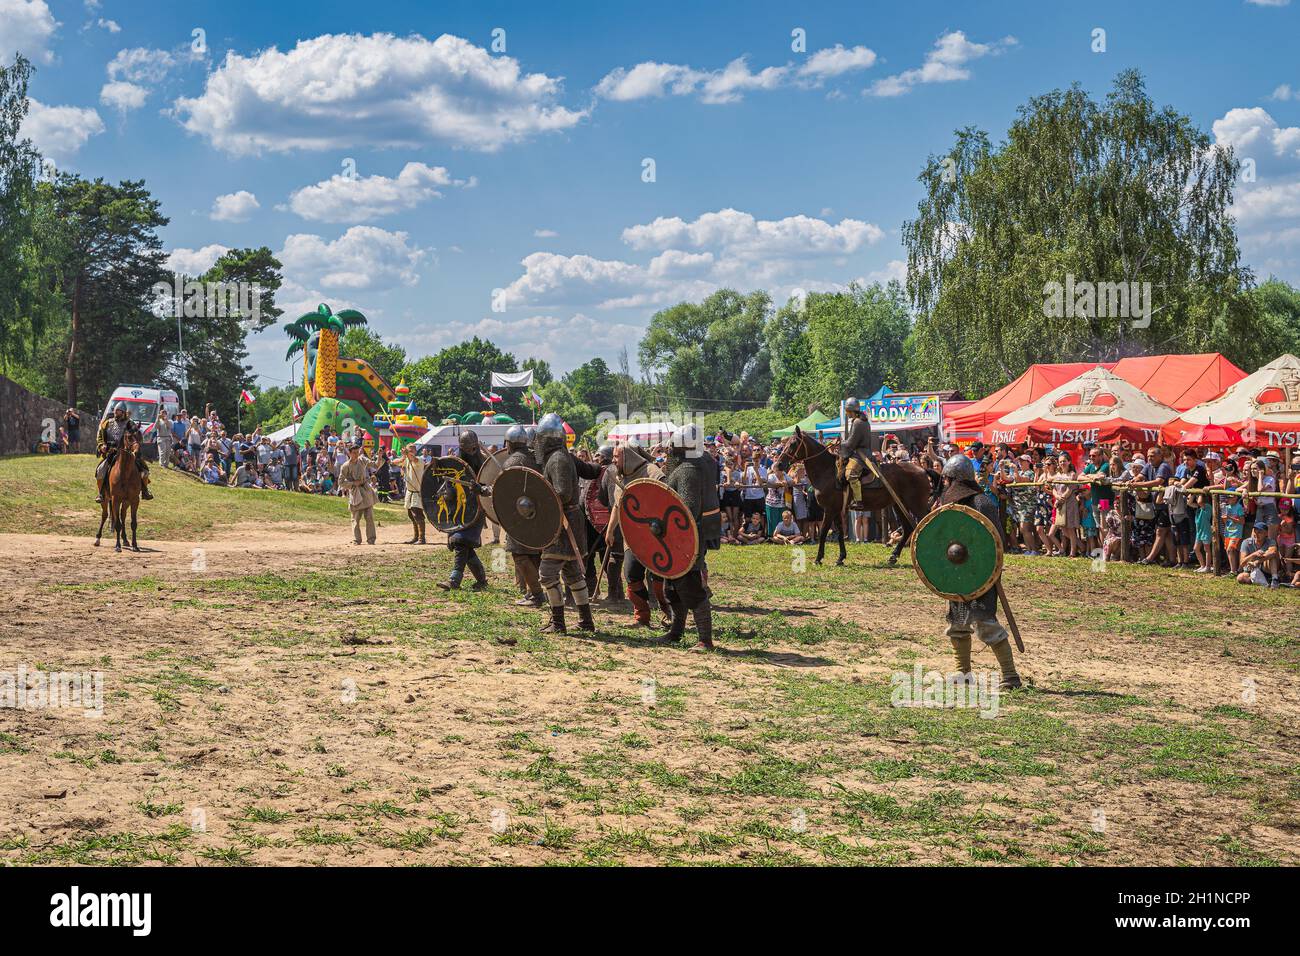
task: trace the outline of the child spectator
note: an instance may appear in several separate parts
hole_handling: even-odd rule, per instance
[[[755,512],[749,515],[739,535],[741,544],[751,544],[764,543],[766,539],[763,513]]]
[[[785,509],[781,515],[781,521],[776,524],[772,534],[772,542],[779,544],[797,545],[804,543],[805,539],[790,509]]]

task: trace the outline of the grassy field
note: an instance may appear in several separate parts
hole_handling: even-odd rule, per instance
[[[433,587],[451,564],[445,548],[360,548],[268,564],[254,553],[189,572],[187,544],[138,564],[125,556],[33,555],[4,599],[2,669],[102,670],[107,686],[104,718],[0,710],[0,860],[10,863],[421,864],[1191,864],[1265,865],[1300,862],[1300,627],[1300,596],[1147,568],[1010,557],[1006,579],[1029,649],[1019,662],[1031,686],[1001,698],[992,720],[972,709],[892,707],[893,675],[950,667],[940,605],[906,567],[887,569],[884,548],[852,545],[846,568],[814,567],[808,553],[768,546],[727,550],[710,557],[720,652],[695,655],[628,626],[625,608],[598,611],[598,635],[542,636],[538,612],[515,608],[503,553],[484,548],[494,591],[447,596]],[[205,531],[220,534],[223,522],[343,520],[315,498],[178,486]],[[25,481],[21,500],[44,511],[72,506],[33,459],[0,461],[0,496]],[[3,497],[9,531],[42,527],[37,517],[14,518]],[[979,651],[976,668],[993,668],[992,655]]]
[[[156,504],[144,503],[140,512],[141,520],[147,520],[148,536],[161,540],[192,540],[206,536],[216,528],[236,522],[298,522],[348,524],[347,502],[337,497],[208,486],[154,464],[150,467]],[[95,501],[94,470],[97,460],[91,455],[33,455],[0,458],[0,533],[51,533],[93,536],[100,522],[101,508]],[[400,518],[400,507],[379,505],[378,510]]]

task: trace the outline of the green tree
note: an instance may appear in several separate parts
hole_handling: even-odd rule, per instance
[[[554,378],[550,364],[546,360],[537,358],[527,358],[520,365],[520,371],[531,369],[534,373],[533,388],[539,390]]]
[[[1187,117],[1151,102],[1138,71],[1121,72],[1104,103],[1096,103],[1078,85],[1035,97],[1022,107],[1003,144],[994,148],[984,131],[961,129],[949,154],[930,158],[919,179],[926,190],[915,219],[904,225],[903,240],[908,252],[908,291],[918,314],[912,365],[919,386],[958,388],[970,394],[987,393],[1035,362],[1112,359],[1143,351],[1206,351],[1247,331],[1252,313],[1243,291],[1251,276],[1241,265],[1230,208],[1239,163],[1228,149],[1217,148]],[[1066,284],[1069,277],[1091,283],[1150,283],[1155,305],[1148,328],[1126,317],[1103,317],[1096,304],[1082,317],[1054,317],[1044,313],[1050,283]]]
[[[515,356],[502,351],[492,342],[476,337],[442,350],[435,355],[422,358],[406,367],[402,373],[411,389],[411,397],[430,421],[439,421],[446,416],[483,408],[483,403],[478,394],[488,392],[492,371],[515,372],[518,368]],[[523,417],[521,399],[515,395],[509,395],[500,410],[518,419]]]
[[[771,386],[770,362],[763,332],[771,302],[766,292],[757,291],[744,296],[732,289],[720,289],[698,304],[684,302],[654,314],[637,350],[641,367],[659,393],[657,404],[664,405],[674,402],[767,401]]]
[[[199,295],[183,293],[190,276],[174,276],[173,283],[180,283],[184,297],[182,303],[166,302],[164,313],[174,317],[179,307],[182,342],[176,342],[175,318],[170,319],[169,346],[173,358],[162,378],[168,384],[179,387],[184,369],[185,399],[192,409],[201,409],[210,402],[224,421],[259,422],[261,409],[237,407],[241,390],[255,391],[255,379],[248,361],[247,336],[272,327],[282,312],[275,304],[275,294],[281,284],[280,263],[267,247],[231,249],[195,280],[204,291],[219,284],[235,289],[243,287],[251,297],[253,288],[261,290],[255,310],[243,315],[238,307],[219,307],[216,302],[199,301]],[[183,345],[183,356],[177,349]]]
[[[571,390],[576,401],[599,411],[617,412],[619,384],[604,360],[596,357],[569,372],[564,376],[563,381]]]
[[[82,351],[87,322],[100,322],[99,332],[105,331],[107,310],[113,310],[116,317],[129,313],[144,318],[154,284],[165,280],[161,242],[156,230],[168,223],[142,181],[124,181],[115,186],[100,179],[88,181],[74,174],[59,173],[52,182],[39,186],[51,205],[50,236],[53,264],[53,280],[66,302],[69,312],[65,369],[66,400],[71,407],[77,405],[79,373],[83,359],[99,360],[99,356],[83,356]]]
[[[807,403],[819,406],[829,414],[838,409],[840,399],[850,395],[865,397],[886,384],[895,389],[903,384],[906,367],[904,346],[912,327],[903,287],[896,281],[886,286],[876,283],[864,288],[854,283],[844,292],[808,294],[806,306],[808,366],[807,387],[804,393]]]
[[[384,379],[392,386],[399,384],[402,372],[408,363],[406,351],[401,346],[384,342],[381,336],[367,326],[353,326],[347,330],[340,342],[340,354],[345,357],[362,360],[366,362]]]
[[[543,398],[542,414],[555,412],[574,429],[575,435],[581,437],[595,426],[596,413],[591,406],[581,401],[565,381],[553,380],[538,392]]]
[[[811,377],[811,357],[807,335],[806,299],[792,298],[769,318],[764,327],[764,339],[770,359],[773,406],[784,413],[804,415],[814,389]]]
[[[28,111],[27,87],[32,72],[30,62],[18,55],[11,67],[0,66],[0,367],[8,367],[11,360],[31,357],[31,345],[44,331],[43,286],[39,279],[38,221],[35,175],[41,158],[28,139],[19,139],[22,123]]]
[[[1285,353],[1300,355],[1300,290],[1273,276],[1251,290],[1250,296],[1254,311],[1255,325],[1252,333],[1225,353],[1242,368],[1251,371]]]

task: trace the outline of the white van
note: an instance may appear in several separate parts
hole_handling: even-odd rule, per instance
[[[142,450],[148,460],[156,461],[158,456],[157,435],[157,420],[160,409],[165,409],[171,418],[180,412],[179,398],[175,391],[154,386],[134,385],[120,385],[114,390],[105,407],[101,420],[110,416],[118,405],[124,405],[130,418],[140,426],[143,439]]]
[[[414,444],[419,449],[429,448],[435,456],[457,455],[459,451],[459,437],[462,431],[471,430],[475,432],[485,453],[491,445],[499,449],[504,446],[506,432],[513,426],[509,424],[469,425],[450,424],[432,427]]]

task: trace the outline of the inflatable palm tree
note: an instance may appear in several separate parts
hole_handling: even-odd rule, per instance
[[[349,308],[334,314],[329,306],[321,303],[315,312],[306,313],[284,327],[292,340],[285,358],[289,361],[299,351],[303,352],[303,379],[307,410],[296,434],[299,444],[308,444],[327,424],[336,434],[358,426],[370,433],[377,443],[379,436],[372,417],[396,396],[390,386],[361,359],[344,359],[340,354],[340,338],[347,328],[368,324],[366,316]]]

